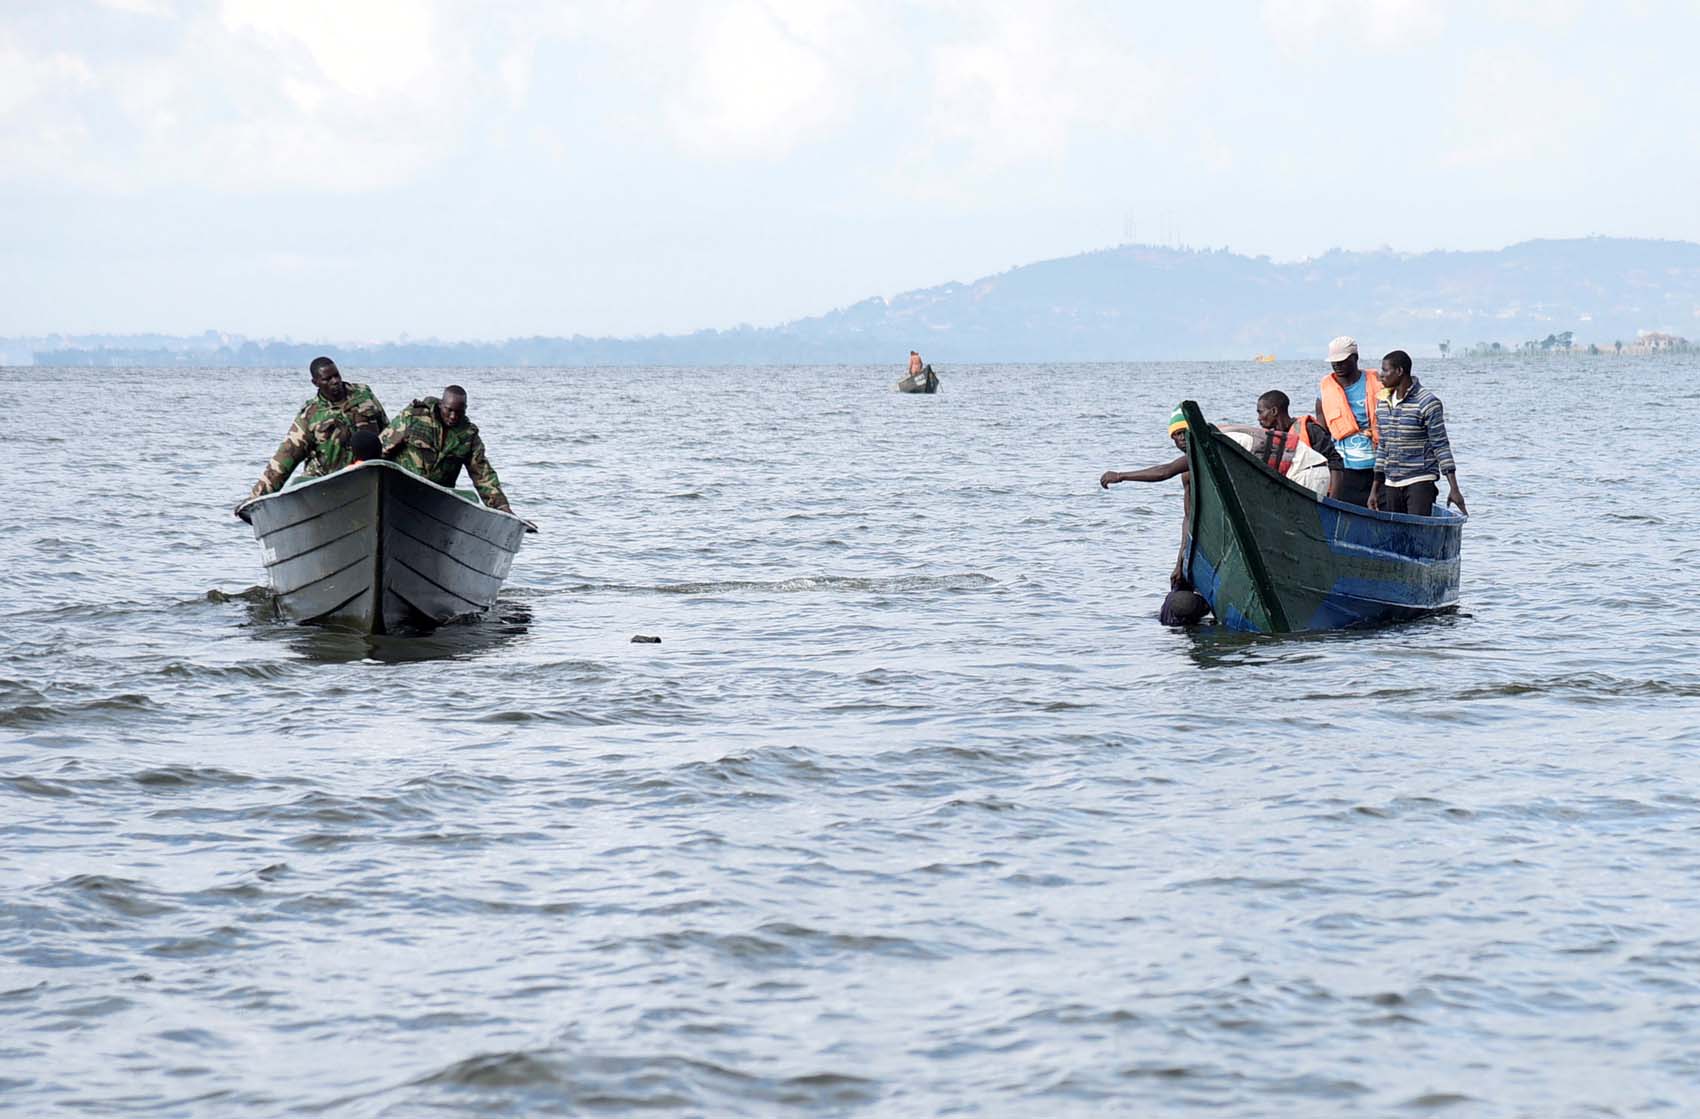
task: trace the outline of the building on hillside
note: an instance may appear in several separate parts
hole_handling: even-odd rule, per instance
[[[1687,350],[1691,344],[1686,338],[1658,331],[1640,331],[1636,342],[1626,347],[1625,352],[1640,354],[1649,354]]]

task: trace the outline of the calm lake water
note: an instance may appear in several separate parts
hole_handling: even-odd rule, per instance
[[[230,515],[311,389],[303,371],[0,371],[13,428],[0,470],[0,1109],[21,1115],[378,1116],[583,1114],[1096,1116],[1110,1114],[1577,1116],[1692,1113],[1700,1094],[1700,505],[1684,426],[1700,398],[1692,361],[1526,363],[1420,362],[1417,374],[1446,401],[1468,503],[1461,614],[1391,630],[1293,640],[1164,631],[1154,620],[1178,538],[1179,485],[1097,487],[1100,472],[1166,460],[1165,418],[1184,394],[1214,417],[1250,419],[1258,391],[1278,386],[1308,405],[1319,365],[941,366],[939,397],[897,396],[893,369],[344,371],[395,411],[450,379],[463,383],[516,511],[536,521],[495,616],[418,640],[363,640],[272,622],[252,532]]]

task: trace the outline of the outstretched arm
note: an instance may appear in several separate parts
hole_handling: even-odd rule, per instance
[[[1128,472],[1107,471],[1100,478],[1100,487],[1107,488],[1113,484],[1132,481],[1137,482],[1161,482],[1188,473],[1188,458],[1184,454],[1168,463]]]

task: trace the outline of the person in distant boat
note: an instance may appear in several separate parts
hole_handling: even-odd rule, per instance
[[[318,393],[300,409],[282,443],[251,490],[249,500],[280,490],[297,467],[305,463],[305,477],[317,477],[340,469],[352,462],[352,441],[357,430],[380,432],[389,421],[381,404],[368,386],[344,381],[333,359],[322,355],[310,362],[309,373]]]
[[[363,462],[384,459],[380,436],[377,432],[361,427],[355,432],[351,442],[352,459],[351,466]]]
[[[505,512],[512,512],[497,475],[488,458],[477,426],[467,418],[467,397],[464,388],[449,384],[439,397],[426,397],[412,402],[383,432],[381,442],[384,456],[411,472],[441,486],[453,488],[463,465],[484,505]]]
[[[923,363],[921,358],[917,351],[911,350],[909,355],[908,376],[914,376],[919,375],[923,370]]]
[[[1375,445],[1379,437],[1374,405],[1382,387],[1375,373],[1359,370],[1359,344],[1350,336],[1341,336],[1330,342],[1327,357],[1332,371],[1321,378],[1314,414],[1330,433],[1343,461],[1343,476],[1332,496],[1355,505],[1367,505],[1375,474]]]
[[[1290,399],[1283,391],[1271,390],[1258,397],[1257,416],[1265,435],[1256,452],[1267,466],[1320,496],[1337,496],[1342,484],[1343,466],[1342,457],[1326,427],[1308,415],[1296,419],[1289,414]]]
[[[1395,350],[1383,358],[1380,389],[1376,404],[1380,440],[1377,446],[1374,483],[1368,502],[1370,508],[1429,517],[1438,494],[1437,480],[1444,475],[1450,489],[1446,501],[1467,516],[1467,509],[1458,484],[1441,401],[1412,375],[1413,362],[1407,352]]]

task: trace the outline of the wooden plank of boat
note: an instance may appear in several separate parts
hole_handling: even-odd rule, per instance
[[[533,530],[519,517],[483,506],[385,461],[371,461],[250,501],[238,513],[254,527],[280,613],[293,621],[318,623],[374,634],[427,629],[464,615],[479,613],[492,606],[525,533]]]
[[[939,380],[929,364],[919,373],[906,375],[897,382],[897,391],[905,393],[915,393],[932,394],[938,392]]]
[[[1267,634],[1301,633],[1402,621],[1454,609],[1458,602],[1462,526],[1467,519],[1445,508],[1430,518],[1382,512],[1323,498],[1281,476],[1205,422],[1194,401],[1181,405],[1188,424],[1187,448],[1191,481],[1186,572],[1194,587],[1210,604],[1218,620],[1232,629]]]

